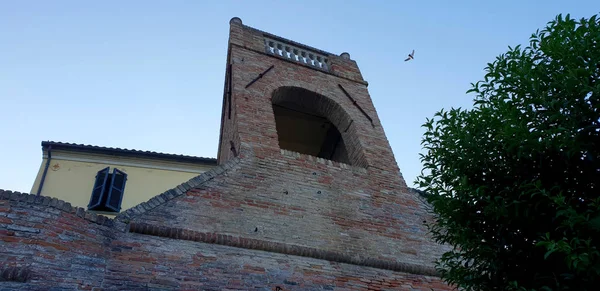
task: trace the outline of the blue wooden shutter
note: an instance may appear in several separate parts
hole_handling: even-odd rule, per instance
[[[107,186],[107,182],[109,175],[109,167],[107,167],[97,172],[96,179],[93,189],[90,201],[88,205],[88,209],[92,209],[97,207],[101,204],[102,200],[102,196],[105,191],[105,187]]]
[[[122,200],[125,186],[127,178],[127,174],[115,168],[113,172],[107,199],[105,207],[115,212],[119,212],[120,210]]]

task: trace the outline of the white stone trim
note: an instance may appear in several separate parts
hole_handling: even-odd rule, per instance
[[[265,51],[269,54],[274,55],[306,65],[324,70],[329,72],[328,58],[324,55],[314,51],[309,50],[267,37],[264,38]]]

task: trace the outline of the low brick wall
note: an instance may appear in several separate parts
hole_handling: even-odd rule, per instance
[[[180,229],[167,229],[155,225],[132,222],[126,223],[131,217],[114,220],[99,216],[55,199],[0,190],[0,269],[5,270],[10,267],[27,268],[31,271],[31,277],[25,282],[0,281],[0,290],[250,290],[450,290],[430,269],[406,264],[396,264],[372,258],[357,259],[343,254],[270,241],[238,238],[223,234],[206,234]],[[199,178],[196,183],[203,184],[219,176],[213,172]],[[188,195],[163,194],[162,199],[190,199]]]
[[[420,290],[425,291],[450,289],[436,277],[410,274],[298,256],[287,255],[257,250],[253,250],[181,240],[177,240],[137,234],[130,234],[114,240],[112,244],[113,258],[108,264],[104,288],[127,290],[161,290],[165,289],[188,290],[347,290]]]
[[[418,266],[422,269],[433,268],[433,261],[441,255],[445,248],[431,241],[423,221],[430,218],[420,196],[390,181],[383,185],[372,176],[381,175],[383,180],[387,174],[377,169],[355,168],[304,155],[291,155],[282,151],[281,155],[259,159],[248,156],[243,159],[234,159],[192,180],[192,185],[183,185],[147,203],[129,210],[118,216],[119,220],[176,229],[184,229],[201,233],[213,233],[299,246],[340,254],[346,257],[361,257],[384,261],[392,265],[401,264]]]
[[[0,195],[0,272],[10,267],[27,268],[31,271],[31,277],[26,283],[4,282],[0,281],[0,290],[89,290],[93,287],[98,287],[102,285],[107,262],[110,255],[110,244],[115,236],[115,224],[113,220],[87,212],[83,209],[73,207],[63,201],[32,195],[2,191]]]

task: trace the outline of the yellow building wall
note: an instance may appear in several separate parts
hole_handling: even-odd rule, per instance
[[[115,167],[128,175],[121,207],[122,212],[172,188],[212,168],[210,165],[195,165],[126,158],[80,155],[67,155],[63,153],[55,159],[53,150],[53,156],[46,175],[41,195],[52,197],[71,203],[71,205],[86,208],[90,199],[97,172],[107,167],[111,168],[110,173]],[[45,156],[31,191],[36,195],[47,160]],[[176,169],[156,169],[161,167],[176,168]],[[97,212],[104,215],[113,216],[109,213]],[[72,159],[81,159],[76,161]]]

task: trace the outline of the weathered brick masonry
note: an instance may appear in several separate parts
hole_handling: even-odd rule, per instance
[[[357,65],[348,55],[338,56],[317,50],[247,27],[234,17],[231,22],[228,63],[218,157],[220,166],[121,214],[113,220],[71,207],[68,203],[30,195],[1,191],[0,200],[0,267],[28,267],[33,275],[26,283],[0,282],[0,290],[250,290],[450,290],[436,275],[432,263],[444,250],[428,238],[423,222],[427,217],[425,205],[416,194],[406,187]],[[348,153],[349,165],[280,149],[272,104],[279,101],[296,102],[298,98],[304,98],[304,106],[327,118],[339,129]],[[265,52],[265,37],[315,51],[328,57],[327,68],[315,68]],[[298,88],[315,93],[307,97],[299,97]]]

